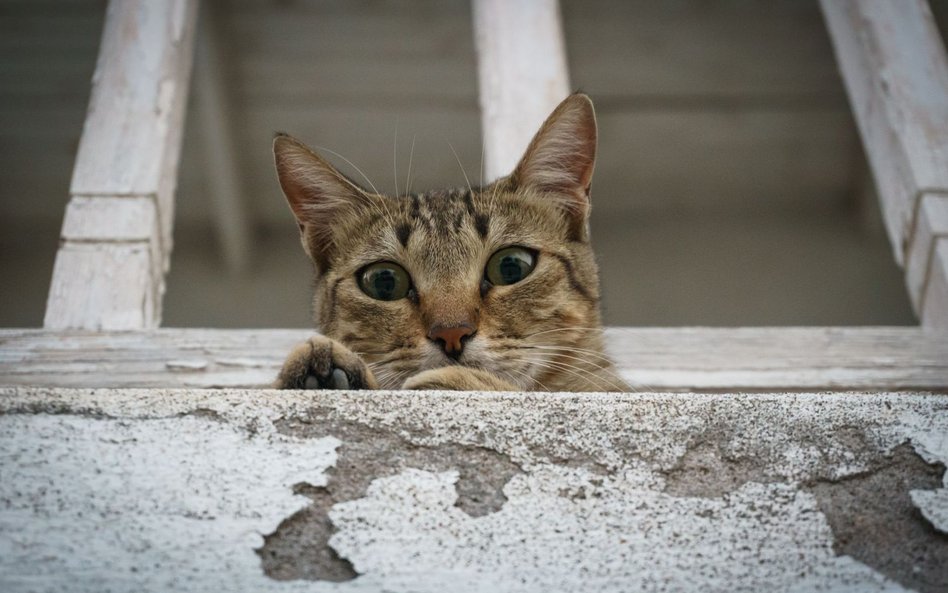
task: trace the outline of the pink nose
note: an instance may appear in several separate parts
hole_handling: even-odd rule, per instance
[[[462,353],[465,340],[475,333],[475,329],[467,323],[455,326],[447,327],[439,325],[432,326],[427,335],[432,340],[438,342],[447,355],[457,358]]]

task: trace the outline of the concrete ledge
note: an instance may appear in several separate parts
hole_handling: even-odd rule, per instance
[[[5,591],[673,591],[903,591],[944,591],[948,585],[948,496],[944,481],[948,447],[948,396],[924,394],[573,394],[551,395],[387,392],[282,392],[251,390],[89,390],[10,388],[0,390],[0,590]]]

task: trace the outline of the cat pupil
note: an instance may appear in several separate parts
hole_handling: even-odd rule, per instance
[[[394,272],[391,270],[382,270],[375,275],[374,282],[374,287],[379,298],[385,300],[392,300],[397,281]]]
[[[508,255],[503,257],[500,263],[500,272],[505,284],[512,284],[517,282],[523,278],[523,271],[522,266],[524,262],[518,257],[512,255]]]

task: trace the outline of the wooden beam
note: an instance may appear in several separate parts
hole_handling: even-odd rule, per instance
[[[948,329],[948,292],[938,285],[943,275],[939,275],[939,269],[943,269],[948,263],[939,249],[941,243],[948,243],[948,196],[926,193],[921,196],[915,231],[906,260],[906,278],[912,302],[927,326],[935,326]]]
[[[820,0],[842,73],[879,192],[886,225],[897,261],[906,268],[906,281],[914,305],[924,326],[948,326],[948,300],[942,300],[938,293],[925,294],[932,286],[928,280],[948,263],[940,261],[941,251],[935,247],[943,224],[941,218],[929,218],[943,210],[936,204],[948,196],[948,56],[926,0]]]
[[[44,326],[53,329],[139,329],[156,327],[160,321],[165,272],[169,266],[172,235],[173,202],[190,71],[197,2],[193,0],[113,0],[109,3],[88,111],[74,169],[63,230],[62,243],[55,262]]]
[[[931,258],[931,264],[927,278],[925,296],[922,306],[921,314],[926,323],[926,328],[948,333],[948,313],[944,304],[948,301],[948,236],[943,236],[933,243],[934,247]]]
[[[925,390],[948,391],[948,334],[915,328],[839,328],[610,328],[606,330],[607,347],[624,378],[638,391]],[[162,329],[143,332],[53,332],[42,330],[0,330],[0,385],[27,385],[57,387],[254,387],[269,386],[290,349],[313,333],[305,330],[240,330]]]
[[[219,23],[220,14],[210,2],[203,6],[198,32],[195,71],[195,116],[192,120],[197,124],[202,143],[204,181],[213,210],[213,219],[224,260],[231,274],[246,271],[250,256],[250,231],[247,220],[244,185],[237,162],[237,145],[234,138],[234,117],[231,98],[225,79],[226,61],[220,46]]]
[[[570,87],[558,0],[474,0],[472,6],[479,75],[479,89],[484,150],[484,182],[489,181],[511,172],[536,131],[555,106],[569,94]]]

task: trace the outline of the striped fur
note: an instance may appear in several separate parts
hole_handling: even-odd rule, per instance
[[[283,134],[275,139],[276,164],[281,184],[300,226],[304,248],[317,264],[315,315],[321,332],[359,355],[383,388],[580,391],[626,391],[602,350],[598,271],[588,239],[589,189],[595,156],[595,120],[589,98],[576,94],[566,99],[544,124],[513,173],[485,187],[439,190],[395,197],[380,195],[356,186],[301,143]],[[411,274],[414,291],[411,298],[386,302],[371,299],[359,289],[355,276],[362,267],[378,261],[395,261]],[[507,246],[524,246],[539,252],[535,270],[521,282],[506,286],[485,286],[484,269],[490,255]],[[426,335],[432,326],[472,325],[476,330],[457,360],[450,358]]]

